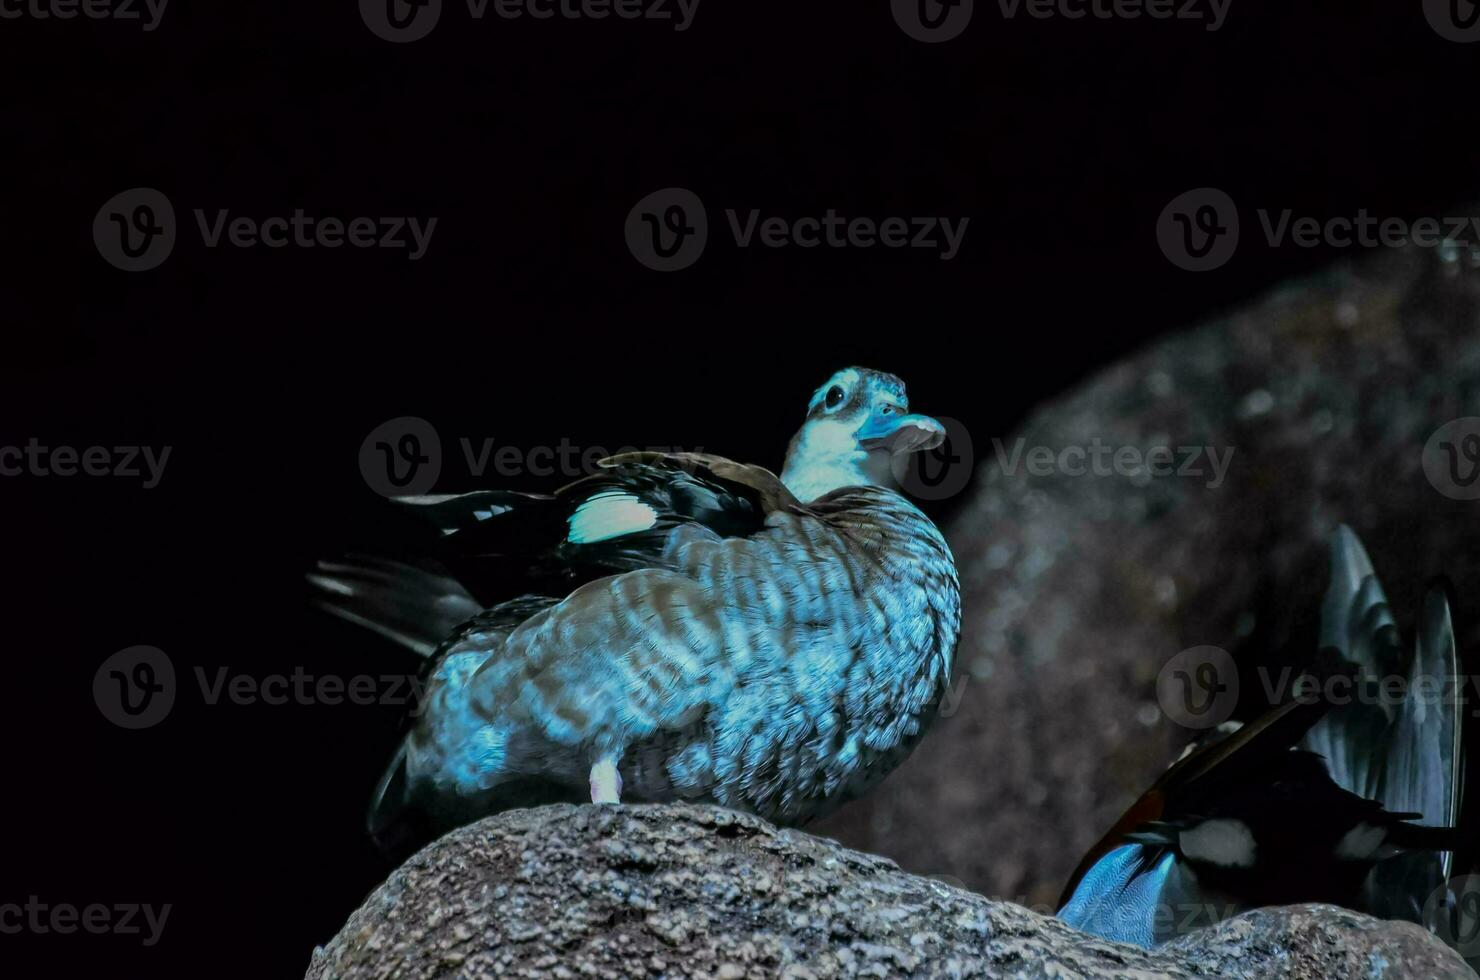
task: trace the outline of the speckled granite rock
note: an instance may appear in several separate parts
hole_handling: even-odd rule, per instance
[[[1414,923],[1381,921],[1333,906],[1310,905],[1257,910],[1192,933],[1162,946],[1157,952],[1182,959],[1212,977],[1252,976],[1251,967],[1266,964],[1272,977],[1368,978],[1401,976],[1422,977],[1474,977],[1457,955]]]
[[[1414,926],[1384,923],[1320,905],[1256,913],[1183,938],[1172,950],[1153,953],[1096,939],[1022,907],[986,899],[898,869],[892,862],[719,808],[672,805],[616,808],[562,805],[503,813],[452,833],[419,853],[370,896],[332,941],[313,955],[308,980],[338,980],[524,977],[703,977],[707,978],[962,977],[1278,978],[1293,977],[1443,978],[1473,976],[1447,949]]]
[[[1406,630],[1428,577],[1446,572],[1456,585],[1455,619],[1462,649],[1480,646],[1480,502],[1452,499],[1430,485],[1420,463],[1425,443],[1443,422],[1480,413],[1480,276],[1471,257],[1410,251],[1382,254],[1290,286],[1216,322],[1163,340],[1036,412],[1018,434],[975,433],[977,476],[973,498],[948,534],[962,572],[965,617],[954,714],[941,720],[906,764],[874,793],[812,829],[994,897],[1050,907],[1079,856],[1173,757],[1189,734],[1164,716],[1155,697],[1158,671],[1178,651],[1205,644],[1226,648],[1244,662],[1284,650],[1314,650],[1318,601],[1327,579],[1326,538],[1337,522],[1350,523],[1363,538]],[[991,442],[996,434],[1009,461],[1019,436],[1027,447],[1212,447],[1233,457],[1217,486],[1205,451],[1198,458],[1203,476],[1031,475],[1025,458],[1009,473]]]

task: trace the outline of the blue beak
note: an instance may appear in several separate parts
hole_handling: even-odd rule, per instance
[[[876,411],[856,433],[857,440],[866,449],[887,449],[891,452],[911,452],[934,449],[945,441],[946,431],[943,425],[931,417],[919,414],[884,414]]]

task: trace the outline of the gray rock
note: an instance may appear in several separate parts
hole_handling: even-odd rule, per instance
[[[1224,480],[1215,486],[1205,452],[1197,461],[1203,476],[1031,475],[1024,459],[1013,473],[1001,464],[989,433],[975,432],[977,475],[972,496],[948,534],[962,571],[965,618],[952,715],[940,721],[905,765],[872,794],[813,829],[990,896],[1034,905],[1052,904],[1080,856],[1178,752],[1190,734],[1165,716],[1155,695],[1158,672],[1175,653],[1208,644],[1247,658],[1315,648],[1315,622],[1327,575],[1326,538],[1337,523],[1346,521],[1362,536],[1406,631],[1428,578],[1446,572],[1456,585],[1455,622],[1463,650],[1480,648],[1480,502],[1452,499],[1431,486],[1420,463],[1425,444],[1441,423],[1480,413],[1480,279],[1472,256],[1414,250],[1380,255],[1291,286],[1203,327],[1173,336],[1091,378],[1077,390],[1037,411],[1018,433],[1002,436],[1003,451],[1038,446],[1207,447],[1234,454]]]
[[[1160,947],[1159,953],[1184,960],[1211,977],[1258,976],[1259,963],[1267,964],[1271,976],[1340,978],[1411,977],[1475,977],[1458,955],[1414,923],[1382,921],[1332,906],[1311,905],[1257,910],[1189,934]]]
[[[1080,934],[1049,917],[903,872],[894,864],[797,831],[778,830],[757,818],[716,808],[673,805],[602,807],[564,805],[506,812],[457,831],[424,849],[374,892],[326,947],[314,952],[308,980],[341,980],[522,977],[703,977],[707,978],[966,977],[1278,978],[1282,977],[1453,978],[1474,976],[1446,947],[1413,925],[1381,922],[1335,908],[1314,906],[1259,911],[1185,937],[1154,953]]]

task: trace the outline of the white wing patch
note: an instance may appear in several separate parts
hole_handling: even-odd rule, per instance
[[[623,491],[611,490],[599,493],[582,502],[568,519],[569,529],[567,540],[574,544],[589,544],[649,529],[656,524],[658,515],[654,509],[633,495]]]
[[[1336,858],[1350,860],[1364,860],[1370,858],[1384,842],[1387,836],[1387,829],[1362,822],[1356,825],[1343,836],[1336,846],[1335,852]]]
[[[1215,819],[1205,821],[1179,834],[1179,844],[1182,852],[1188,859],[1230,868],[1251,868],[1254,863],[1256,843],[1247,825],[1236,819]]]

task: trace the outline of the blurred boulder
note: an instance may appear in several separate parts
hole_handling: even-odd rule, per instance
[[[1349,523],[1364,540],[1404,630],[1410,631],[1423,587],[1440,572],[1453,579],[1461,650],[1480,641],[1480,507],[1471,458],[1480,456],[1480,424],[1446,422],[1480,414],[1480,274],[1474,254],[1444,249],[1384,253],[1290,286],[1208,325],[1164,339],[1039,409],[1016,434],[973,433],[977,472],[972,498],[947,533],[963,573],[965,620],[955,685],[944,716],[906,764],[876,791],[813,829],[996,898],[1051,905],[1080,856],[1175,755],[1191,733],[1168,718],[1157,699],[1157,675],[1175,654],[1204,644],[1230,650],[1246,666],[1314,650],[1319,599],[1327,580],[1326,538],[1338,522]]]
[[[442,977],[652,978],[1013,977],[1114,977],[1153,980],[1192,978],[1366,977],[1376,980],[1473,976],[1452,953],[1414,925],[1385,923],[1322,905],[1262,911],[1192,934],[1155,953],[1077,933],[1054,919],[902,872],[894,864],[800,832],[778,830],[757,818],[716,808],[675,805],[605,807],[561,805],[506,812],[449,834],[418,854],[372,894],[327,946],[314,952],[308,980],[429,980]]]

